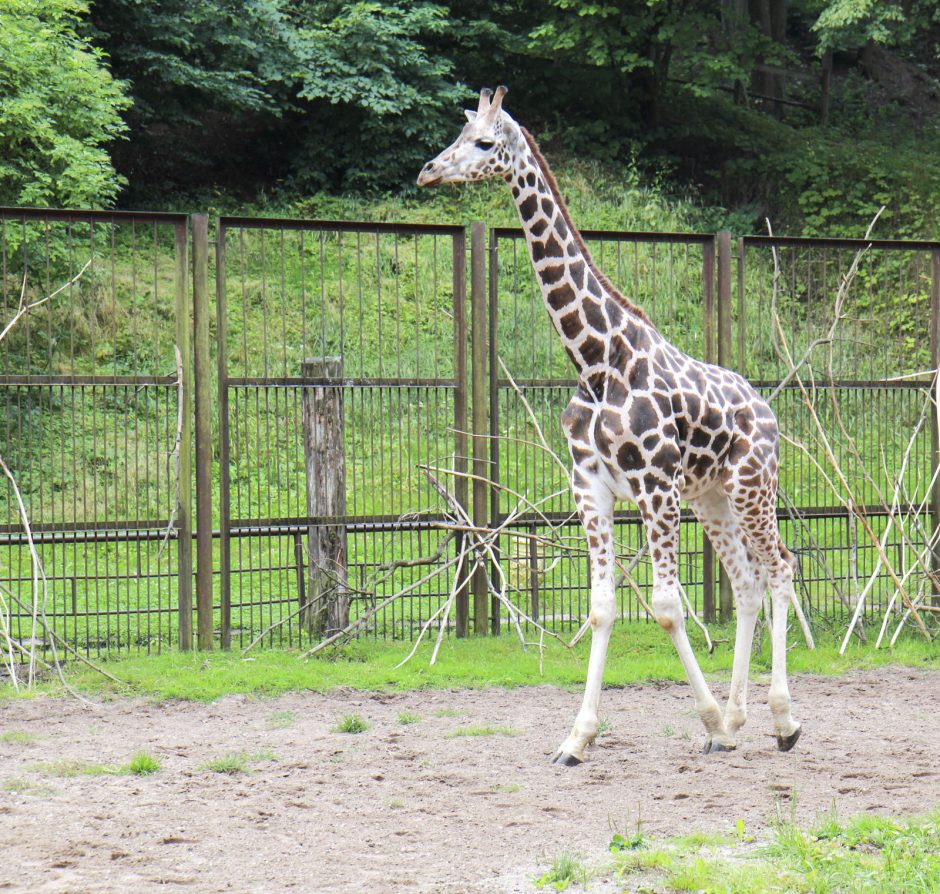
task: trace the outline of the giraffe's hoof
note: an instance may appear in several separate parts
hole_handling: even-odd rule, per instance
[[[733,744],[726,744],[709,737],[706,741],[703,750],[703,754],[708,754],[734,751],[736,746]]]
[[[553,763],[559,764],[565,766],[576,766],[582,763],[582,759],[563,751],[559,751],[555,755],[552,760]]]
[[[793,748],[801,735],[802,727],[798,726],[794,732],[788,736],[777,736],[777,746],[779,751],[783,752],[787,752]]]

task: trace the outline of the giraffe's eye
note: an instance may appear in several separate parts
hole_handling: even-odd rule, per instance
[[[495,141],[482,139],[483,140],[477,140],[475,144],[477,148],[486,151],[490,150],[495,146]]]

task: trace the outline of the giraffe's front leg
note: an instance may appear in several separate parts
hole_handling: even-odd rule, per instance
[[[679,590],[677,567],[679,528],[679,493],[677,489],[664,495],[655,507],[652,500],[638,502],[646,526],[653,564],[654,580],[651,607],[656,621],[671,637],[693,691],[697,711],[706,729],[705,753],[728,751],[735,749],[735,741],[728,731],[720,708],[709,688],[689,642],[685,627],[685,616]]]
[[[592,631],[592,639],[586,684],[582,704],[570,734],[558,749],[553,761],[570,767],[584,761],[586,747],[595,739],[598,728],[598,708],[607,651],[616,612],[614,588],[613,509],[614,497],[606,486],[589,478],[576,468],[572,479],[575,499],[588,541],[591,569],[590,620]]]

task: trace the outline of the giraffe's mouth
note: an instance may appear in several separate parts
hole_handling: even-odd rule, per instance
[[[417,179],[417,185],[420,187],[432,187],[440,184],[443,178],[440,173],[427,173],[422,170]]]

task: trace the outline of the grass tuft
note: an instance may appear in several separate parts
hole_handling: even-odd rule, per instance
[[[404,711],[399,713],[398,718],[398,723],[402,725],[410,725],[419,723],[421,721],[421,717],[413,712]]]
[[[162,765],[160,760],[144,752],[135,755],[127,765],[125,769],[129,774],[140,776],[145,776],[155,774],[161,769]]]
[[[586,885],[590,874],[582,859],[577,855],[564,849],[553,860],[549,870],[533,883],[539,888],[552,888],[557,891],[564,891],[574,882]]]
[[[347,714],[342,717],[333,729],[334,732],[349,734],[360,734],[366,731],[369,727],[368,722],[358,715],[354,714]]]
[[[242,753],[233,752],[207,762],[204,766],[204,768],[213,772],[230,775],[235,775],[248,772],[249,770],[247,756]]]

